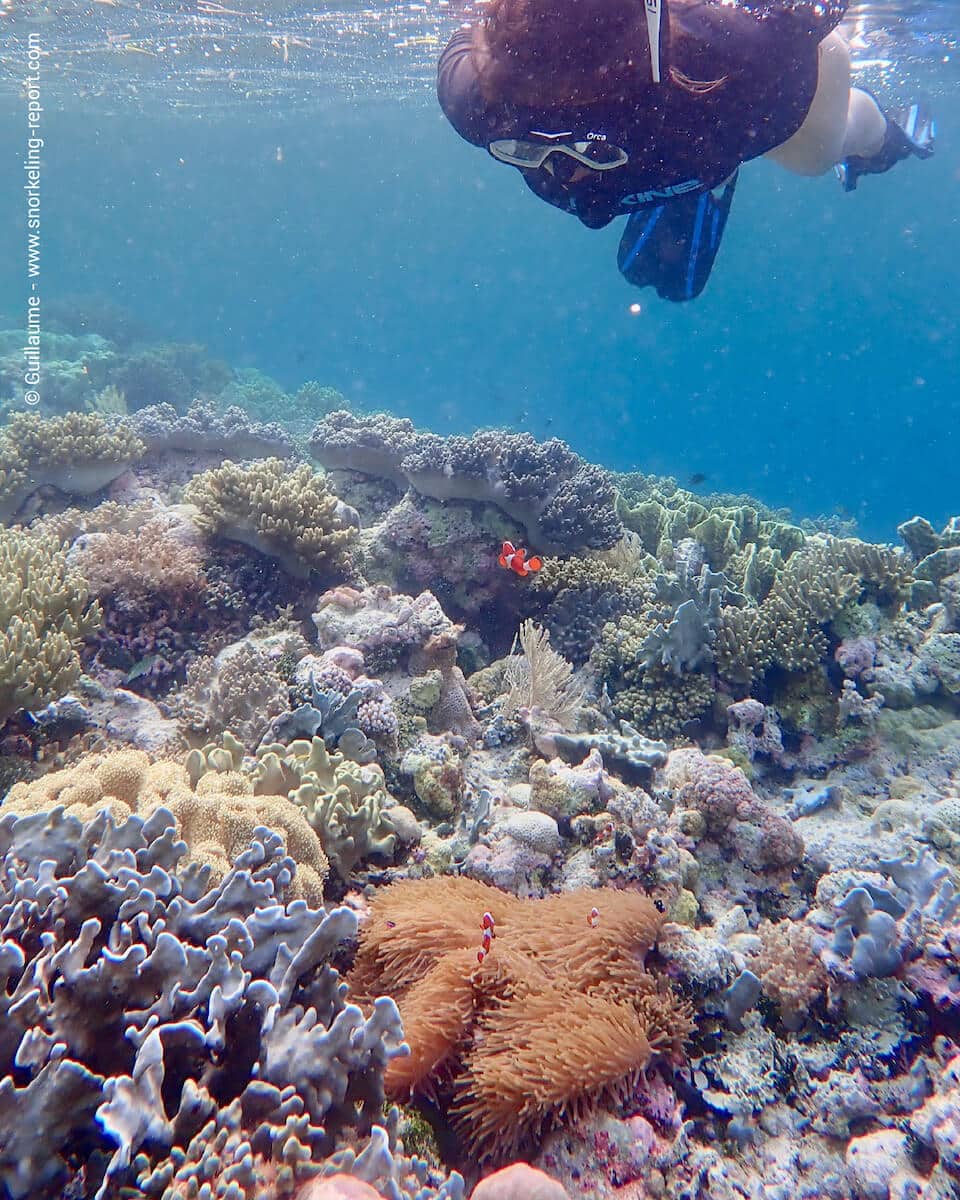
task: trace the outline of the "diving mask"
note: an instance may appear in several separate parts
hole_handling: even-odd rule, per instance
[[[623,149],[599,139],[573,142],[550,141],[545,142],[522,139],[499,139],[488,144],[490,154],[499,161],[526,170],[539,169],[551,155],[559,154],[592,171],[606,171],[620,167],[627,163],[629,157]],[[540,135],[551,138],[569,136],[570,135]]]

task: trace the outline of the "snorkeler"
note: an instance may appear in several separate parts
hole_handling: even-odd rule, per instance
[[[886,116],[870,93],[851,87],[848,46],[836,30],[848,0],[686,0],[654,0],[491,0],[480,20],[454,34],[439,62],[438,93],[443,112],[463,139],[486,149],[496,160],[519,169],[531,190],[545,201],[577,216],[589,228],[602,228],[618,215],[629,215],[619,249],[617,266],[631,284],[655,287],[661,297],[678,302],[699,296],[710,274],[730,208],[740,164],[765,154],[800,175],[818,175],[834,167],[846,192],[855,189],[860,176],[885,172],[907,156],[928,157],[933,152],[934,122],[921,104]]]

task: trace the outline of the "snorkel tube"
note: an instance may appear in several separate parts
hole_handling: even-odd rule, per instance
[[[660,48],[662,8],[665,4],[665,0],[643,0],[645,9],[652,78],[654,83],[661,84]]]

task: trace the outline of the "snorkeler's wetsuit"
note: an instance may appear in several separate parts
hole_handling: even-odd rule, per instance
[[[710,0],[693,0],[670,5],[669,22],[683,36],[670,35],[660,84],[639,69],[625,91],[623,83],[595,103],[539,108],[484,99],[472,53],[471,29],[460,30],[450,41],[439,62],[438,97],[446,117],[465,140],[486,148],[501,139],[526,139],[537,131],[570,133],[570,141],[599,140],[624,149],[629,160],[617,169],[590,172],[586,178],[570,180],[571,170],[524,169],[525,183],[542,199],[577,216],[588,228],[602,228],[619,214],[632,214],[619,256],[621,269],[633,284],[652,284],[669,299],[687,299],[699,293],[709,273],[729,207],[737,167],[785,142],[800,126],[812,102],[818,79],[818,45],[842,19],[847,0],[754,0],[740,4]],[[638,0],[635,61],[644,63],[649,55],[642,1]],[[711,192],[727,181],[727,186],[719,197]]]

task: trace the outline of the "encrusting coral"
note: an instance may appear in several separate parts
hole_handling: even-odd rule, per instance
[[[198,508],[198,521],[205,532],[232,541],[238,541],[279,561],[292,576],[306,579],[314,569],[336,575],[347,570],[349,546],[357,534],[358,519],[328,489],[324,478],[305,464],[294,467],[275,457],[245,466],[228,461],[220,467],[193,477],[184,492],[184,499]]]
[[[206,773],[192,786],[187,768],[173,761],[151,762],[143,751],[123,750],[85,757],[75,766],[43,776],[35,782],[14,784],[3,804],[3,812],[26,816],[63,808],[66,814],[87,822],[105,810],[119,823],[134,814],[147,818],[162,806],[175,816],[178,832],[187,844],[186,860],[208,867],[214,884],[224,878],[240,853],[245,850],[260,825],[281,833],[287,853],[298,863],[291,894],[319,905],[329,865],[319,838],[299,808],[280,795],[254,795],[252,782],[237,770]]]
[[[629,1095],[656,1054],[677,1054],[692,1026],[689,1007],[644,968],[644,958],[655,942],[663,919],[652,901],[638,892],[582,889],[538,900],[523,900],[465,877],[398,882],[375,894],[363,930],[350,984],[364,1003],[385,992],[397,1000],[411,1054],[390,1064],[386,1078],[387,1093],[398,1098],[420,1095],[441,1099],[469,1148],[483,1162],[513,1157],[546,1129],[566,1120],[578,1120],[597,1106]]]
[[[81,577],[68,569],[66,558],[58,543],[52,538],[17,529],[0,531],[0,724],[22,708],[36,709],[65,694],[80,675],[79,647],[84,636],[96,628],[100,620],[99,605],[89,603],[87,587]]]

